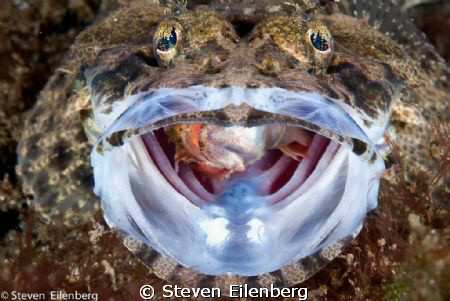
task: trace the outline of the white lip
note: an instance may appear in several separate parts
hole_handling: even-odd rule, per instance
[[[366,212],[376,207],[379,182],[378,175],[385,168],[382,159],[377,155],[374,162],[363,160],[348,148],[332,141],[314,171],[298,190],[288,196],[287,200],[272,206],[252,193],[254,183],[238,182],[210,205],[190,202],[162,177],[138,135],[130,139],[124,145],[105,150],[103,154],[92,152],[95,181],[95,193],[101,197],[105,219],[112,228],[118,228],[154,249],[176,260],[184,266],[193,268],[203,273],[217,275],[229,272],[241,275],[252,276],[276,270],[294,261],[308,256],[360,230]],[[138,101],[110,125],[104,137],[117,130],[139,127],[190,110],[198,111],[218,109],[228,104],[220,100],[229,99],[227,93],[232,93],[235,104],[245,103],[261,110],[292,115],[346,136],[357,138],[371,146],[374,137],[368,137],[363,129],[347,114],[335,104],[319,95],[291,92],[279,89],[254,90],[248,91],[231,88],[233,91],[163,90],[153,94],[152,99]],[[210,101],[215,94],[217,102]]]
[[[221,109],[231,104],[238,106],[245,104],[254,109],[294,117],[298,119],[318,126],[329,131],[342,136],[355,138],[365,143],[375,151],[374,141],[378,141],[381,137],[387,124],[387,114],[380,114],[379,120],[374,120],[372,127],[366,126],[357,112],[349,106],[338,100],[327,98],[317,94],[308,92],[294,92],[279,88],[261,88],[257,89],[237,88],[233,87],[220,89],[200,86],[195,86],[184,89],[163,88],[130,96],[110,111],[100,105],[94,108],[94,115],[98,126],[105,131],[99,140],[103,140],[115,132],[132,129],[138,129],[170,117],[185,113],[201,112]]]

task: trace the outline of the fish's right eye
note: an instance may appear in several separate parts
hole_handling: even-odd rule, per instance
[[[173,66],[175,58],[180,54],[182,41],[182,33],[181,26],[179,23],[172,21],[161,23],[156,31],[153,40],[153,44],[154,54],[157,59],[160,66],[165,67]]]
[[[176,27],[172,27],[172,30],[170,31],[170,35],[166,36],[162,36],[159,40],[157,46],[157,51],[166,52],[170,51],[173,47],[174,48],[177,42],[177,34],[175,28]]]

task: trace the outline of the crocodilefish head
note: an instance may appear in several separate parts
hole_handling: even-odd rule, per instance
[[[101,199],[104,216],[110,227],[120,230],[128,244],[150,266],[168,258],[162,277],[177,279],[185,267],[197,275],[219,276],[232,274],[242,277],[280,274],[278,285],[292,284],[303,280],[339,253],[339,247],[360,232],[366,212],[376,208],[380,177],[385,165],[377,149],[385,130],[392,105],[401,93],[402,85],[386,62],[402,56],[402,50],[390,39],[361,21],[304,4],[295,6],[281,2],[276,5],[244,4],[236,8],[215,2],[209,6],[197,5],[167,9],[161,14],[149,12],[147,17],[156,19],[151,28],[139,28],[137,36],[121,37],[128,42],[100,51],[84,72],[90,95],[91,111],[83,116],[86,133],[95,143],[91,156],[95,182],[95,192]],[[123,10],[109,19],[122,17],[131,10]],[[112,33],[121,36],[121,28]],[[309,270],[304,269],[309,259]]]

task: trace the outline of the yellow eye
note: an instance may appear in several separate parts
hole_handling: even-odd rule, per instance
[[[325,53],[329,52],[332,47],[332,38],[330,33],[328,29],[322,24],[318,22],[317,23],[313,23],[307,33],[307,38],[312,47],[320,53]]]
[[[160,24],[155,34],[153,41],[153,47],[155,56],[161,66],[170,66],[174,64],[173,60],[179,55],[182,50],[181,45],[182,44],[181,27],[177,22],[173,21],[167,21]]]
[[[310,40],[314,48],[318,50],[319,51],[326,51],[329,49],[329,45],[327,40],[320,32],[314,33],[314,32],[310,34]]]
[[[305,38],[305,42],[310,45],[310,49],[311,53],[314,58],[313,67],[312,65],[311,70],[314,70],[316,74],[326,72],[332,58],[333,52],[333,40],[331,34],[329,30],[322,22],[318,21],[314,21],[308,24],[309,28],[306,33]]]
[[[169,37],[163,36],[160,38],[157,44],[157,50],[163,52],[167,52],[171,49],[174,48],[177,42],[177,34],[175,28],[176,27],[173,27],[170,33],[170,35]]]

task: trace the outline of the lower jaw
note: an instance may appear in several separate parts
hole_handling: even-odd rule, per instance
[[[333,189],[337,199],[323,207],[318,203],[311,207],[308,203],[315,201],[309,196],[302,201],[302,195],[310,194],[309,188],[325,176],[333,160],[341,148],[337,143],[321,136],[315,135],[309,150],[317,156],[291,164],[293,168],[285,170],[290,174],[285,178],[278,176],[286,182],[271,191],[263,188],[272,186],[262,183],[277,163],[271,162],[271,168],[261,168],[263,161],[255,163],[246,174],[236,174],[223,183],[221,190],[216,193],[208,192],[209,199],[204,197],[206,189],[202,185],[204,195],[193,189],[193,183],[188,184],[185,179],[195,176],[192,170],[185,174],[180,167],[178,179],[168,174],[160,179],[161,183],[156,185],[165,185],[169,190],[173,188],[172,197],[175,193],[179,196],[173,199],[167,192],[147,194],[145,190],[154,188],[155,182],[151,185],[131,182],[131,188],[143,214],[141,218],[133,216],[138,221],[145,218],[148,228],[140,228],[147,236],[149,232],[153,233],[151,247],[174,258],[183,265],[207,274],[218,275],[229,272],[245,276],[256,275],[278,269],[287,264],[296,256],[311,253],[315,247],[308,247],[308,243],[312,241],[312,246],[320,244],[322,235],[314,235],[324,231],[319,227],[337,205],[345,184],[338,181],[334,183],[340,189]],[[152,175],[156,172],[161,173],[162,165],[157,163],[154,157],[166,153],[150,151],[145,155],[141,153],[144,149],[148,149],[150,141],[152,147],[161,145],[150,132],[151,137],[136,138],[132,143],[133,147],[141,144],[139,152],[143,158],[147,157],[153,167]],[[282,162],[293,160],[270,151],[263,160]],[[291,223],[293,216],[298,216],[298,225]],[[303,238],[296,238],[301,231],[306,231]],[[339,167],[346,163],[341,157]],[[339,174],[344,171],[333,169],[334,173]],[[148,237],[142,237],[142,241],[148,241]],[[174,185],[170,181],[179,181]],[[299,246],[305,250],[298,251]]]
[[[231,273],[246,276],[251,276],[276,270],[292,262],[310,255],[327,246],[359,231],[364,215],[377,192],[377,183],[372,180],[375,169],[371,169],[348,149],[319,135],[314,136],[310,151],[318,157],[293,164],[291,169],[285,169],[286,176],[277,175],[282,184],[268,185],[262,182],[269,177],[266,173],[275,174],[271,169],[285,158],[273,151],[249,168],[246,173],[234,175],[217,189],[202,183],[194,171],[185,168],[176,173],[171,164],[163,145],[152,132],[143,137],[134,137],[124,145],[93,159],[97,194],[101,196],[105,219],[112,228],[118,228],[162,254],[167,255],[186,267],[191,267],[202,273],[216,275]],[[371,182],[376,189],[368,193]],[[269,161],[268,167],[261,163],[265,160]],[[162,164],[164,156],[168,163]],[[188,184],[190,178],[193,183]]]

